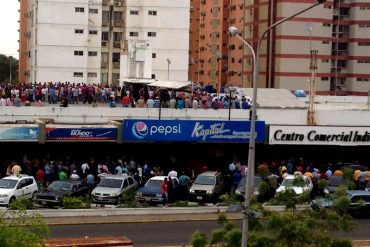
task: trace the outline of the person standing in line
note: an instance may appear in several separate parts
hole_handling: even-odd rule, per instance
[[[168,182],[166,176],[162,182],[161,187],[161,191],[164,201],[163,199],[163,203],[166,207],[168,203]]]

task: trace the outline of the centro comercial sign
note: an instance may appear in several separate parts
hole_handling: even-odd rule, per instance
[[[347,146],[370,145],[370,127],[350,127],[328,126],[287,126],[269,125],[269,144],[277,144],[290,145],[294,144],[305,145],[336,145]]]

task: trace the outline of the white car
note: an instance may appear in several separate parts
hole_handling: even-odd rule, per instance
[[[302,194],[304,192],[311,192],[313,188],[313,185],[311,180],[307,177],[299,173],[294,174],[296,175],[287,175],[284,179],[280,186],[277,188],[276,193],[282,192],[286,190],[286,188],[290,188],[294,190],[294,192],[298,195]],[[301,178],[303,179],[303,183],[301,184],[294,184],[294,179],[299,179]]]
[[[26,175],[21,175],[17,176],[10,176],[0,179],[0,205],[4,205],[8,206],[12,202],[17,199],[32,199],[37,192],[38,192],[38,188],[37,184],[35,180],[32,176]]]

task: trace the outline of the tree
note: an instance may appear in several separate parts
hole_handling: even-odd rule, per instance
[[[36,215],[28,216],[26,211],[16,211],[10,210],[0,215],[0,247],[36,247],[43,246],[44,239],[48,237],[50,231],[40,215]]]
[[[11,67],[12,81],[15,82],[19,81],[18,80],[18,60],[11,56],[7,56],[3,54],[0,54],[0,81],[10,82],[9,81],[9,79],[10,65]]]
[[[257,205],[257,200],[251,200],[251,209],[256,210],[260,210],[262,218],[255,218],[251,217],[249,220],[249,230],[248,247],[289,247],[293,246],[310,247],[346,247],[351,246],[351,241],[340,239],[335,239],[328,235],[330,231],[351,231],[356,227],[352,217],[348,213],[349,200],[346,196],[345,189],[338,190],[332,197],[333,203],[333,207],[329,208],[324,208],[317,211],[309,209],[301,211],[296,210],[296,204],[304,201],[308,202],[309,198],[308,196],[297,197],[289,188],[284,192],[279,193],[279,199],[285,204],[285,211],[281,213],[262,210],[260,205]],[[235,224],[231,223],[221,214],[219,221],[221,228],[213,231],[211,241],[211,245],[225,246],[227,247],[240,246],[241,236],[241,230]]]

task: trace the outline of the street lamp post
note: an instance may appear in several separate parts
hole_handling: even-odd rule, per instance
[[[11,56],[9,56],[9,81],[11,84],[12,80],[12,61],[13,57]]]
[[[241,32],[235,27],[229,27],[229,33],[234,36],[238,37],[250,50],[254,61],[253,76],[253,96],[252,108],[250,134],[249,144],[248,161],[248,170],[246,184],[246,190],[244,206],[245,209],[244,213],[243,222],[242,243],[242,247],[246,247],[248,240],[248,220],[251,215],[251,211],[249,209],[250,202],[250,198],[252,194],[252,189],[254,177],[255,161],[255,127],[256,121],[257,99],[257,89],[259,69],[259,49],[263,39],[266,34],[273,28],[283,23],[288,20],[293,18],[315,7],[326,1],[327,0],[317,0],[317,3],[314,4],[293,15],[284,18],[274,23],[267,28],[262,34],[258,40],[257,45],[255,51],[252,46],[240,36]]]
[[[168,66],[167,75],[167,80],[169,80],[169,69],[171,61],[168,57],[167,59]]]

